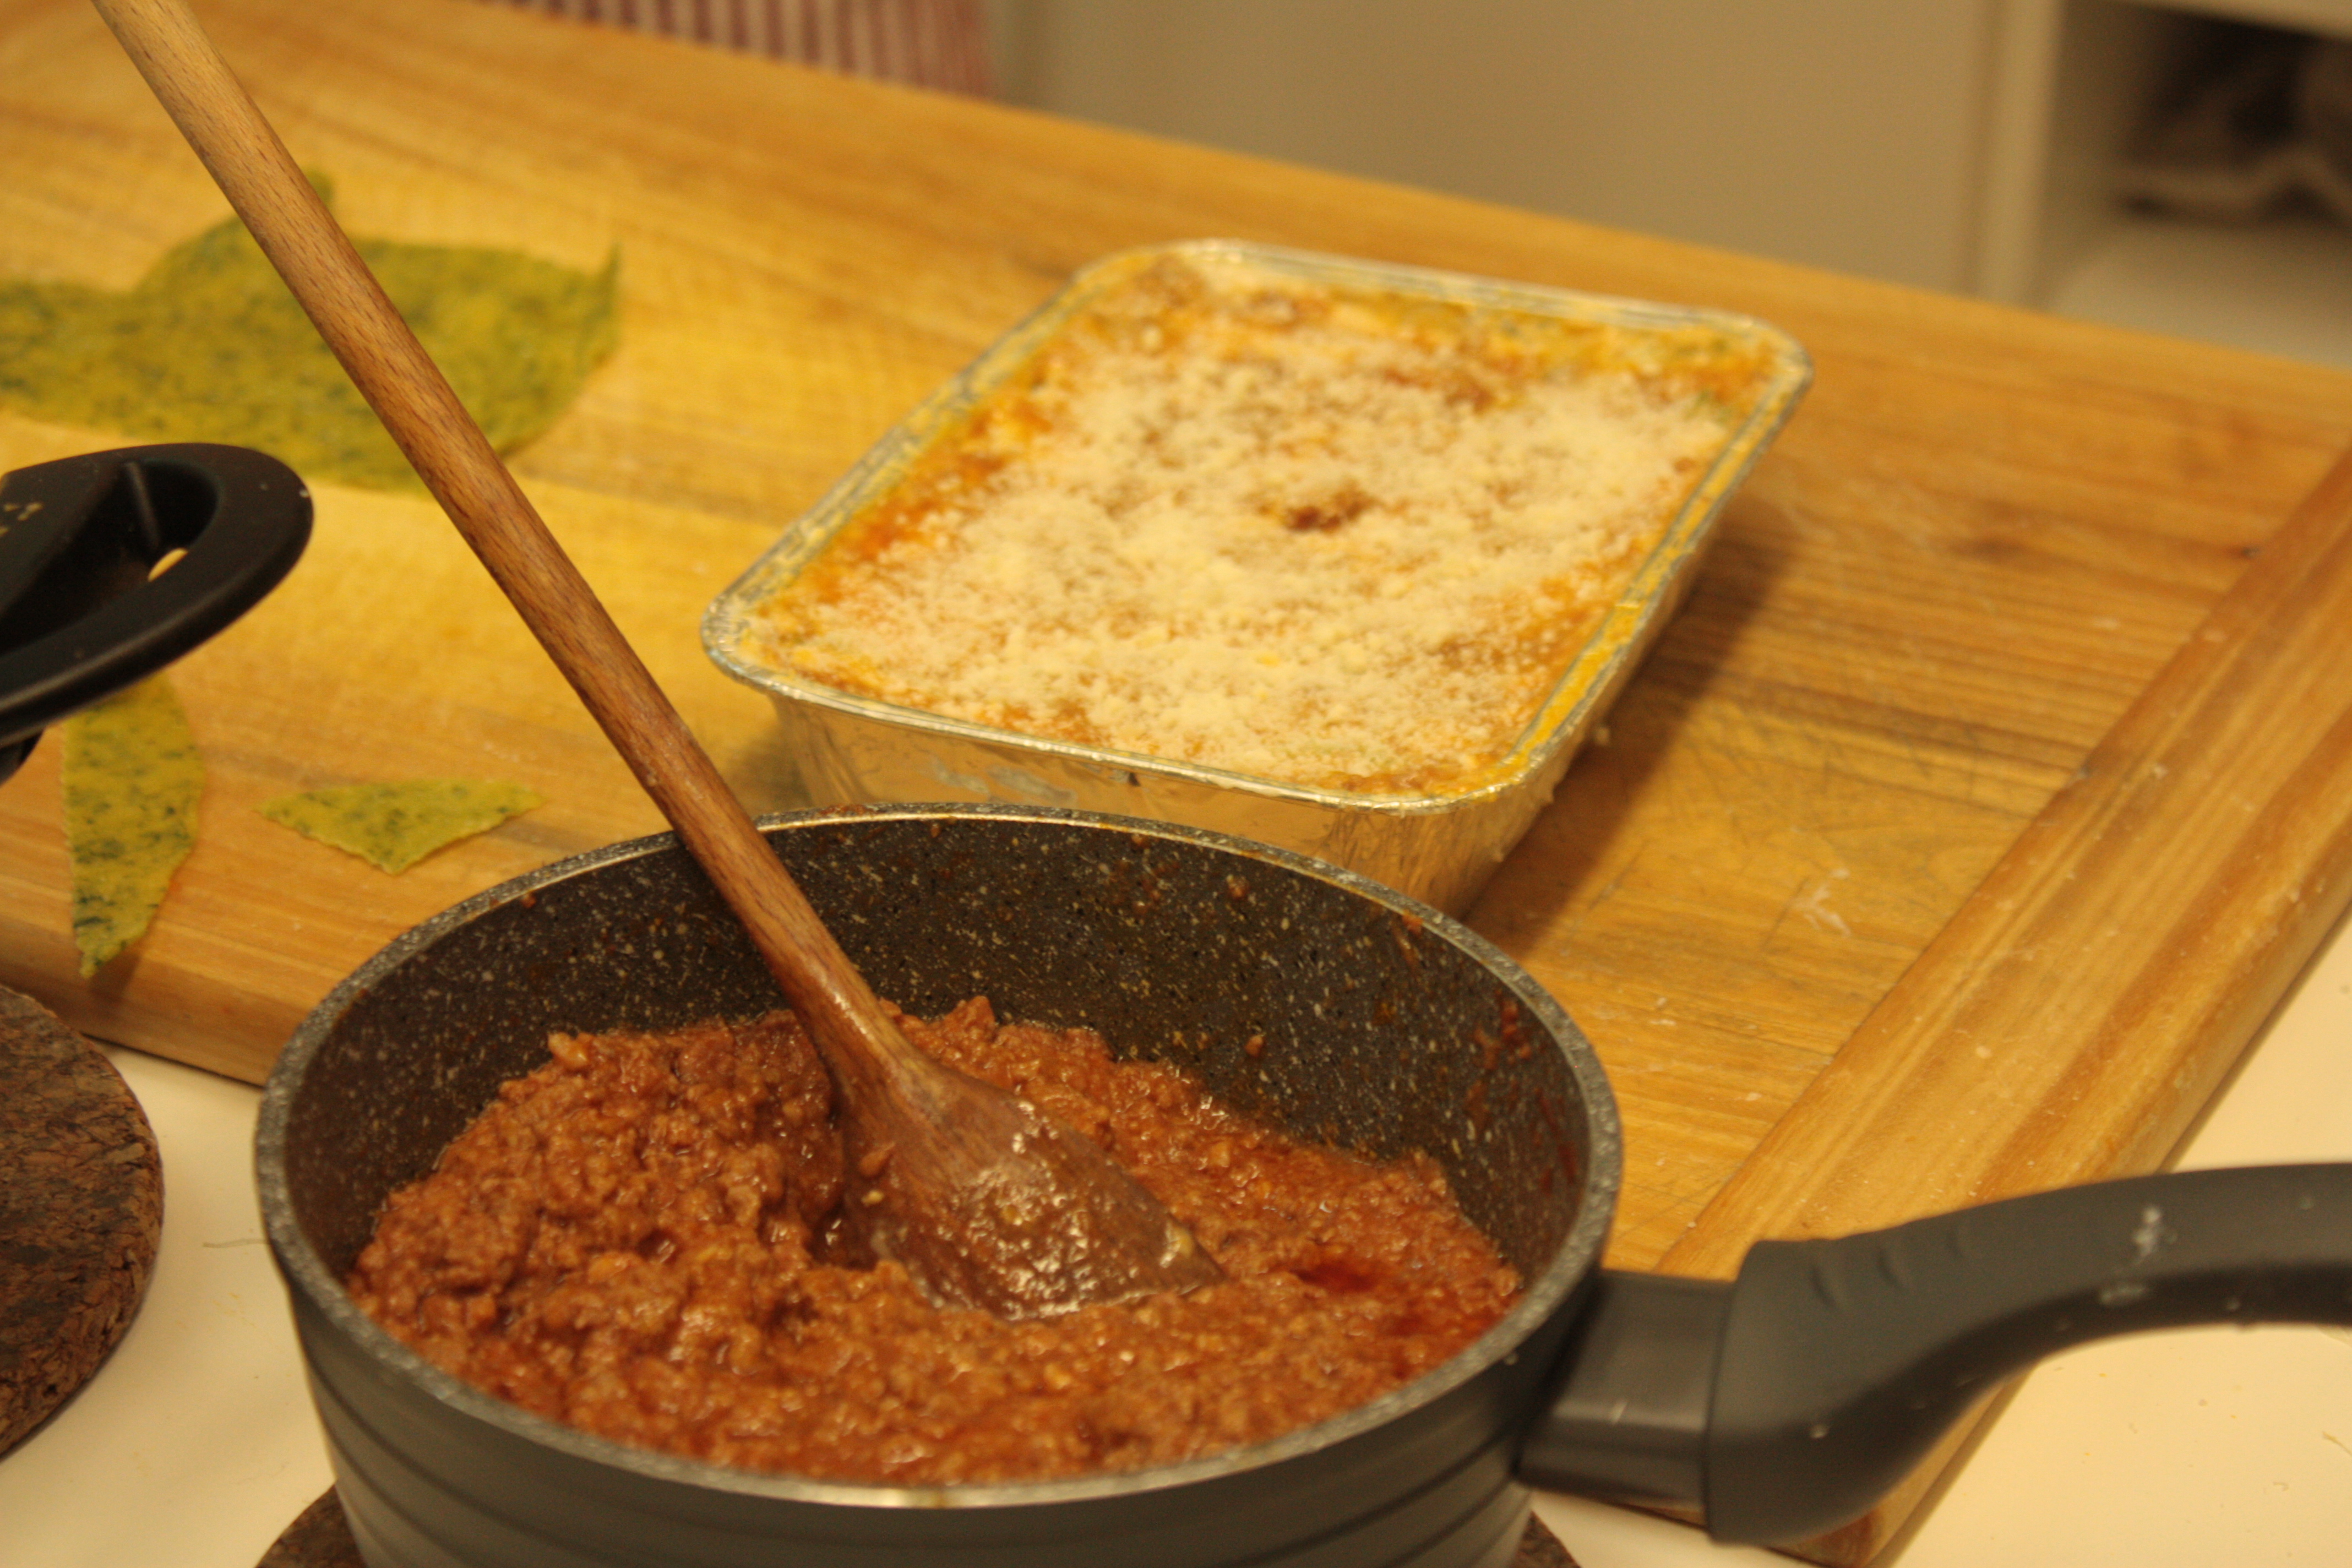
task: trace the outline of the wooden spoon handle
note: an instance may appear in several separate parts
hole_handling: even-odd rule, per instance
[[[871,993],[444,378],[270,126],[181,0],[93,0],[96,7],[385,426],[651,796],[742,921],[771,970],[819,1039],[858,1054],[834,1066],[887,1082],[906,1046]]]

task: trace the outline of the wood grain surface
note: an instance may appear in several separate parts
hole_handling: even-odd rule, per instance
[[[334,176],[346,226],[389,239],[504,245],[586,268],[622,249],[622,346],[570,414],[517,461],[525,487],[749,805],[784,806],[765,704],[703,659],[700,608],[902,412],[1087,261],[1132,244],[1222,235],[1761,315],[1803,341],[1818,368],[1807,403],[1737,500],[1691,601],[1472,916],[1583,1024],[1616,1081],[1630,1155],[1612,1263],[1724,1273],[1756,1234],[1830,1231],[2160,1163],[2346,899],[2343,661],[2344,479],[2328,475],[2352,436],[2352,376],[2053,319],[449,0],[211,0],[203,17],[302,163]],[[256,1079],[303,1012],[384,939],[464,896],[551,858],[661,825],[438,511],[425,499],[322,488],[310,553],[270,601],[173,671],[212,768],[199,843],[152,933],[90,983],[74,975],[51,743],[0,791],[0,976],[98,1036]],[[0,273],[119,286],[226,209],[96,18],[73,0],[0,0]],[[259,818],[260,799],[324,784],[449,773],[512,777],[551,804],[393,879]],[[125,441],[0,415],[0,466]],[[1851,1562],[1877,1550],[1901,1509],[1822,1551]]]

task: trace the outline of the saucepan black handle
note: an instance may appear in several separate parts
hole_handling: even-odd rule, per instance
[[[10,773],[45,727],[164,667],[235,620],[286,576],[308,542],[312,510],[307,490],[293,470],[257,451],[214,444],[172,444],[89,454],[16,470],[0,479],[0,779]],[[174,551],[185,553],[159,574],[152,569]]]
[[[2066,1188],[1836,1240],[1758,1243],[1733,1284],[1604,1272],[1565,1354],[1559,1392],[1523,1449],[1519,1473],[1531,1483],[1701,1509],[1717,1540],[1786,1544],[1857,1518],[1915,1466],[1946,1428],[2005,1376],[2069,1345],[2125,1333],[2194,1324],[2280,1322],[2352,1323],[2352,1164],[2199,1171]]]

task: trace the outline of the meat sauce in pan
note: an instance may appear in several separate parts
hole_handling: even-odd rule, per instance
[[[1182,1296],[1159,1296],[1020,1323],[931,1306],[898,1266],[852,1257],[836,1223],[845,1174],[826,1073],[793,1015],[657,1034],[555,1037],[549,1064],[509,1083],[425,1177],[393,1194],[350,1282],[360,1304],[399,1338],[444,1369],[520,1406],[606,1437],[732,1466],[845,1480],[940,1485],[1034,1479],[1167,1465],[1266,1439],[1345,1411],[1439,1366],[1508,1310],[1520,1281],[1456,1207],[1435,1164],[1423,1157],[1378,1165],[1241,1120],[1165,1065],[1114,1061],[1095,1035],[999,1023],[980,998],[935,1023],[901,1018],[910,1038],[944,1059],[1024,1095],[1106,1145],[1216,1257],[1229,1279]]]

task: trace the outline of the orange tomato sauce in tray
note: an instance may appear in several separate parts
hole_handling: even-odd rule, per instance
[[[1084,296],[1064,322],[760,606],[762,658],[834,689],[1029,736],[1184,762],[1309,788],[1438,795],[1471,786],[1504,761],[1761,396],[1778,351],[1767,341],[1709,323],[1638,324],[1344,286],[1213,254],[1158,256]]]
[[[728,1465],[835,1479],[927,1485],[1035,1479],[1171,1464],[1272,1437],[1339,1414],[1434,1369],[1486,1331],[1517,1299],[1518,1278],[1457,1209],[1435,1164],[1421,1157],[1382,1165],[1292,1139],[1225,1112],[1169,1067],[1112,1059],[1097,1036],[999,1023],[982,999],[935,1023],[901,1019],[915,1042],[963,1069],[1013,1089],[1107,1146],[1218,1259],[1229,1278],[1182,1296],[1157,1296],[1021,1323],[931,1306],[899,1267],[852,1255],[837,1218],[850,1188],[824,1070],[794,1015],[658,1034],[555,1037],[549,1064],[509,1083],[425,1177],[392,1195],[349,1283],[362,1309],[432,1363],[521,1407],[611,1438]]]

